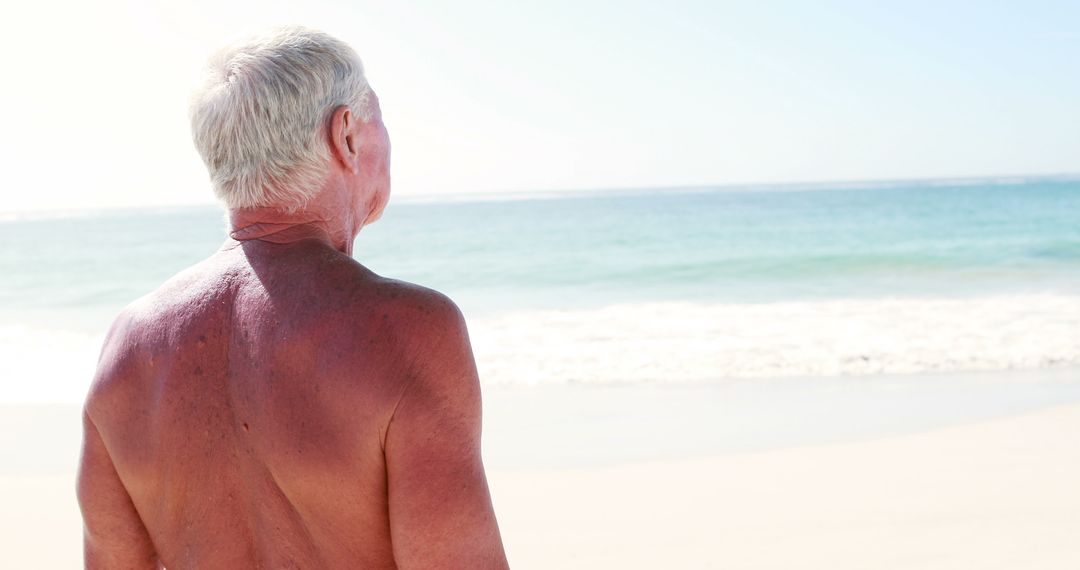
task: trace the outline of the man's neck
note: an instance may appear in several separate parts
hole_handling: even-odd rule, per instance
[[[278,244],[287,244],[314,239],[351,256],[354,237],[351,220],[345,207],[331,214],[320,208],[311,208],[292,213],[273,208],[246,208],[229,211],[230,230],[229,237],[239,242],[257,240],[262,242]]]

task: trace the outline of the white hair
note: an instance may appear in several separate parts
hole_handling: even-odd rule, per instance
[[[287,27],[225,48],[210,59],[202,85],[192,95],[190,117],[193,140],[209,172],[214,191],[228,208],[273,207],[291,211],[301,208],[319,191],[330,162],[329,143],[324,125],[335,108],[346,104],[361,121],[369,121],[373,112],[370,91],[359,56],[347,44],[327,34],[302,27]]]

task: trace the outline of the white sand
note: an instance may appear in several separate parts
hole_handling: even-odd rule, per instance
[[[508,553],[514,568],[692,568],[953,569],[1080,568],[1080,404],[954,427],[868,441],[724,455],[712,459],[571,470],[491,471],[489,477]],[[7,434],[1,441],[6,460],[0,482],[0,568],[80,568],[80,526],[70,471],[33,473],[14,452],[25,447],[27,434]],[[66,453],[71,452],[71,429],[77,422],[54,424],[36,439]]]
[[[576,471],[493,472],[491,484],[508,552],[514,568],[686,568],[957,569],[1080,568],[1080,404],[1018,416],[887,439],[724,456],[706,461],[672,462]]]

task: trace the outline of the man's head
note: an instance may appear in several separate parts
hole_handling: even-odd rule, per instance
[[[338,182],[354,195],[354,207],[370,210],[360,213],[369,223],[381,213],[389,193],[389,146],[376,98],[366,80],[360,59],[348,45],[322,32],[292,26],[228,47],[211,58],[203,83],[193,96],[190,111],[193,140],[209,171],[215,192],[229,209],[272,208],[288,211],[302,210],[323,189]]]

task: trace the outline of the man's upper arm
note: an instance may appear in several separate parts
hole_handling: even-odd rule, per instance
[[[95,377],[83,413],[83,441],[76,485],[77,496],[84,523],[84,555],[86,568],[114,568],[155,569],[160,568],[156,551],[149,535],[128,493],[121,480],[99,430],[91,416],[90,410],[100,403],[98,394],[106,392],[111,381],[116,380],[116,376],[126,372],[125,367],[130,363],[128,346],[125,339],[129,326],[128,320],[123,313],[115,322],[107,335]]]
[[[84,556],[86,569],[103,568],[159,569],[158,558],[152,542],[129,496],[118,475],[97,429],[88,414],[84,412],[83,417],[84,437],[77,482],[77,495],[84,522]]]
[[[459,310],[446,298],[439,295],[427,301],[421,323],[408,326],[415,338],[408,340],[415,353],[408,382],[388,425],[385,442],[391,533],[395,557],[400,568],[508,568],[481,459],[481,398],[478,377],[464,321]]]

